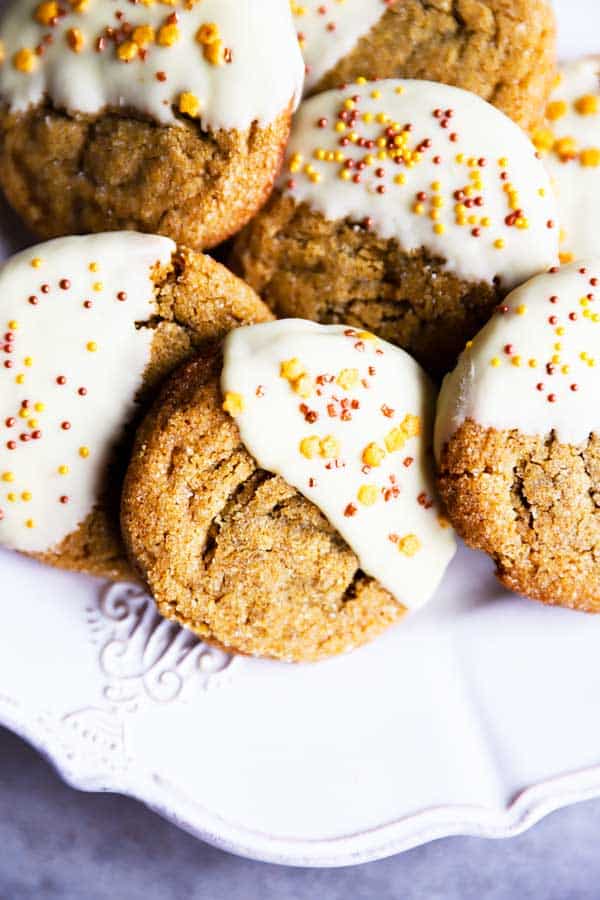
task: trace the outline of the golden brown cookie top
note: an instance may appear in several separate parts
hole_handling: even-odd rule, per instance
[[[106,107],[132,108],[166,124],[176,123],[174,110],[202,121],[205,130],[246,129],[255,121],[267,126],[301,94],[303,66],[287,3],[276,0],[172,0],[165,2],[122,3],[112,0],[15,0],[4,15],[0,33],[4,63],[0,71],[0,96],[14,111],[23,111],[48,97],[54,105],[72,112],[94,114]]]

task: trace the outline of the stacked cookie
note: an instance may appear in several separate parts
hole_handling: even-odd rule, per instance
[[[112,579],[137,578],[151,589],[161,613],[233,652],[310,661],[357,647],[432,598],[456,549],[453,529],[493,557],[507,586],[548,602],[593,609],[598,605],[595,436],[588,412],[595,379],[594,304],[600,266],[591,261],[557,270],[562,220],[541,154],[567,145],[541,121],[559,108],[547,99],[553,82],[554,22],[547,2],[460,2],[458,16],[428,4],[354,0],[331,4],[214,0],[135,3],[21,0],[8,7],[0,31],[0,183],[10,203],[36,235],[56,239],[15,256],[0,273],[4,333],[0,374],[0,543],[55,565]],[[467,342],[454,373],[444,380],[436,428],[437,476],[433,453],[435,382],[452,368]],[[201,252],[237,235],[220,254],[236,274]],[[590,87],[576,110],[593,107]],[[534,128],[533,146],[522,127]]]

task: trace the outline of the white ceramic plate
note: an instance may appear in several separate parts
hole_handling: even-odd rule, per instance
[[[258,859],[301,865],[345,865],[386,856],[438,837],[460,833],[502,838],[520,832],[557,807],[600,794],[600,719],[598,715],[600,619],[547,608],[509,596],[496,585],[487,559],[462,549],[432,605],[370,646],[349,656],[312,666],[291,666],[231,657],[206,647],[156,615],[151,601],[135,588],[103,585],[93,580],[54,571],[9,553],[0,552],[0,722],[22,735],[49,758],[69,783],[84,790],[112,790],[134,796],[187,830],[216,845]],[[600,11],[595,0],[564,0],[561,11],[564,53],[599,51],[600,46],[584,42],[600,32]],[[4,253],[24,242],[13,219],[4,212]]]

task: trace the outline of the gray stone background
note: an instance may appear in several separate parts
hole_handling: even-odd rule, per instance
[[[600,898],[600,801],[589,802],[552,814],[527,833],[513,840],[489,841],[472,838],[453,838],[436,842],[395,857],[357,867],[337,869],[298,869],[268,865],[236,858],[204,844],[183,833],[133,801],[116,795],[82,795],[63,785],[48,764],[12,734],[0,729],[0,900],[264,900],[588,900]]]

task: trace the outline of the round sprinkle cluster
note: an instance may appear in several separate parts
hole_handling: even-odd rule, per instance
[[[536,306],[532,322],[527,324],[532,312],[523,302],[516,305],[502,304],[496,314],[502,317],[525,317],[522,343],[519,337],[521,329],[513,329],[515,336],[512,342],[499,345],[496,353],[489,358],[489,366],[499,370],[500,376],[507,367],[532,371],[536,374],[535,380],[527,379],[531,389],[543,402],[567,404],[570,396],[579,392],[588,372],[600,363],[600,355],[598,351],[600,331],[596,328],[600,323],[600,295],[597,290],[600,284],[600,279],[589,272],[587,266],[582,266],[575,272],[580,283],[579,296],[562,296],[550,290],[545,300],[546,313],[541,319]],[[533,334],[537,343],[541,338],[546,348],[542,356],[533,356],[524,349]],[[560,269],[552,268],[549,274],[556,275]]]
[[[416,219],[429,219],[432,235],[439,236],[452,233],[501,253],[507,246],[509,233],[527,231],[530,227],[530,214],[515,182],[510,159],[501,153],[493,158],[482,156],[463,143],[460,112],[451,108],[434,107],[428,111],[429,124],[425,129],[414,122],[399,120],[389,107],[377,82],[370,82],[371,89],[365,95],[366,78],[357,78],[360,93],[350,87],[341,89],[335,115],[317,117],[301,148],[293,150],[287,160],[285,187],[293,196],[303,179],[316,185],[328,178],[327,190],[335,191],[331,184],[331,173],[348,190],[367,195],[371,204],[378,195],[391,195],[398,208]],[[426,172],[439,168],[439,174],[426,182],[421,171],[426,164]],[[373,227],[373,220],[367,216],[359,224],[367,230]],[[399,83],[394,90],[397,95],[405,93],[406,87]],[[549,217],[544,226],[550,230],[555,228],[555,221]],[[537,193],[542,197],[546,194],[542,185]]]
[[[199,0],[125,0],[120,8],[107,6],[106,21],[90,35],[88,24],[90,11],[94,10],[94,0],[45,0],[36,6],[32,17],[39,30],[39,38],[34,46],[0,47],[0,65],[9,63],[20,73],[28,77],[37,70],[50,46],[62,41],[67,50],[76,54],[86,53],[112,56],[115,62],[127,66],[133,64],[156,65],[155,77],[158,82],[168,82],[167,73],[157,63],[155,49],[170,49],[174,52],[181,52],[180,44],[182,40],[181,17],[185,16],[198,5]],[[227,46],[217,23],[207,21],[200,24],[195,34],[195,41],[200,59],[204,59],[210,66],[219,67],[233,62],[233,49]],[[174,103],[181,114],[196,118],[201,114],[202,99],[191,92],[184,91],[174,98],[165,99],[164,103]],[[148,7],[168,7],[158,26],[149,22],[131,22],[126,7]],[[138,77],[132,69],[132,78]]]
[[[70,300],[74,289],[68,273],[52,282],[43,280],[44,259],[33,257],[30,261],[31,270],[39,273],[39,286],[35,293],[24,293],[20,301],[24,309],[34,308],[33,316],[27,316],[28,328],[17,318],[6,320],[0,342],[0,379],[4,378],[3,396],[14,398],[14,408],[0,422],[0,479],[6,490],[0,493],[0,521],[5,519],[14,508],[14,528],[34,529],[39,524],[26,513],[26,505],[35,500],[31,484],[16,475],[16,469],[33,471],[37,464],[31,454],[33,447],[39,447],[44,455],[60,452],[54,472],[64,484],[56,484],[55,502],[57,509],[70,503],[77,483],[69,481],[75,457],[85,461],[93,456],[94,449],[86,445],[72,447],[72,441],[64,443],[72,429],[76,429],[78,422],[64,416],[64,398],[77,398],[78,417],[83,424],[91,414],[86,401],[92,396],[89,387],[74,375],[67,376],[62,368],[66,360],[57,359],[55,372],[48,372],[44,360],[40,360],[44,381],[29,376],[36,374],[38,361],[28,346],[32,336],[40,337],[35,330],[35,318],[47,303],[56,307],[57,315],[61,314],[57,303]],[[82,339],[80,351],[98,355],[101,366],[102,349],[91,333],[89,340]],[[127,298],[126,291],[117,291],[114,297],[101,298],[107,302],[124,303]],[[99,273],[100,263],[91,260],[88,266],[90,273]],[[92,302],[85,299],[80,307],[86,311],[92,309]],[[90,282],[89,289],[101,293],[98,285]],[[18,466],[22,456],[27,459],[26,467]],[[42,385],[44,400],[36,394]],[[38,387],[28,387],[30,381]],[[10,380],[17,388],[10,388]]]

